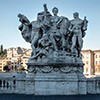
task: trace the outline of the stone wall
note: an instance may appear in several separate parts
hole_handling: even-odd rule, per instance
[[[90,94],[100,94],[100,77],[96,77],[94,78],[88,78],[87,81],[87,93]]]

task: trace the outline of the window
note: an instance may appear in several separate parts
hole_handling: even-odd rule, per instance
[[[96,73],[98,70],[96,66],[95,71]]]
[[[97,66],[97,61],[95,63]]]
[[[96,57],[97,59],[97,54]]]
[[[88,64],[88,61],[86,61],[86,64]]]
[[[86,68],[86,74],[88,72],[88,68]]]
[[[88,59],[88,55],[86,55],[87,60]]]
[[[98,72],[100,72],[100,67],[98,67]]]

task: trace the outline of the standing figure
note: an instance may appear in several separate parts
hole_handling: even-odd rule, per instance
[[[61,34],[60,34],[58,26],[58,22],[60,21],[60,17],[56,14],[58,14],[58,8],[54,7],[52,10],[52,12],[54,16],[51,17],[51,23],[50,34],[50,38],[52,41],[54,48],[55,51],[58,51],[59,47],[59,42],[61,38]]]
[[[49,17],[51,16],[49,12],[48,11],[47,6],[46,8],[46,4],[44,4],[44,11],[41,12],[37,14],[37,20],[32,22],[31,24],[32,24],[31,40],[32,42],[31,41],[32,51],[32,55],[31,59],[34,59],[35,54],[36,56],[36,51],[38,44],[39,40],[42,38],[45,33],[46,35],[48,31],[50,26],[50,19],[49,21],[50,18]]]
[[[72,35],[72,41],[71,52],[76,55],[78,55],[79,58],[80,54],[80,53],[83,46],[83,40],[82,39],[83,35],[87,28],[87,24],[86,26],[87,23],[85,21],[87,20],[83,20],[79,18],[79,13],[77,12],[76,11],[73,15],[74,19],[70,21],[70,25],[69,30]]]
[[[43,25],[42,24],[43,16],[40,12],[39,14],[38,12],[37,19],[38,20],[31,22],[32,26],[31,39],[32,55],[31,54],[32,57],[29,59],[33,59],[33,55],[34,57],[36,54],[36,47],[37,49],[39,38],[40,40],[43,35],[43,31],[42,27]]]
[[[59,29],[60,28],[59,32],[60,30],[61,37],[62,47],[63,51],[66,51],[68,48],[69,43],[68,42],[68,33],[69,35],[68,30],[69,26],[69,22],[68,18],[64,17],[61,16],[59,21],[58,24]]]
[[[42,6],[44,7],[44,11],[40,12],[41,16],[42,14],[42,18],[41,23],[42,21],[41,25],[42,24],[43,33],[46,34],[47,34],[51,26],[51,16],[52,16],[48,10],[47,5],[45,4]]]

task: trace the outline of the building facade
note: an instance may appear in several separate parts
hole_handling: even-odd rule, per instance
[[[95,75],[100,75],[100,50],[94,50],[94,61],[95,71]]]
[[[90,76],[95,74],[94,70],[95,72],[94,67],[94,52],[91,50],[82,50],[82,59],[84,63],[84,72],[82,72],[86,75],[89,75]]]
[[[3,72],[4,71],[3,68],[7,63],[7,62],[11,61],[11,58],[1,58],[0,61],[0,72]]]
[[[11,61],[12,65],[12,69],[14,69],[14,70],[21,66],[22,66],[26,69],[27,69],[27,65],[26,64],[31,54],[31,49],[20,48],[22,49],[20,51],[18,46],[17,48],[11,48],[7,49],[7,57],[5,58],[1,58],[0,61],[0,72],[1,72],[5,71],[3,70],[4,66],[8,63],[7,62]],[[18,52],[18,50],[19,50],[19,51]]]
[[[100,75],[100,50],[82,50],[82,58],[85,65],[84,66],[84,74],[88,76],[92,76],[93,75],[97,76]]]

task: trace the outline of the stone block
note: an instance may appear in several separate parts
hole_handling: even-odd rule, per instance
[[[95,78],[93,79],[94,78],[89,78],[87,81],[87,93],[90,94],[96,94],[96,82]]]

